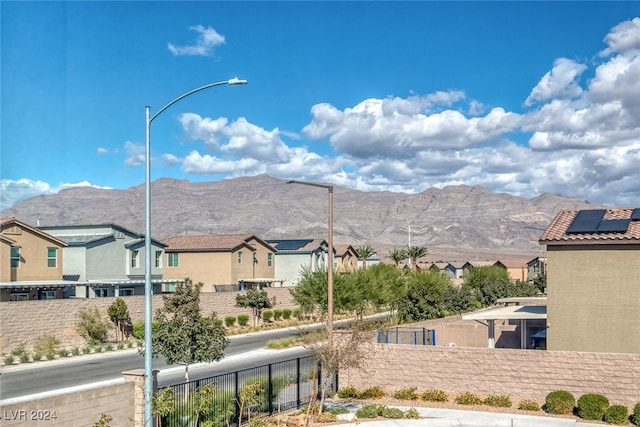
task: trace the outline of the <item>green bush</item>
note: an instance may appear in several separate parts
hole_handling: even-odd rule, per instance
[[[356,399],[360,397],[360,394],[356,388],[352,386],[351,386],[339,389],[337,393],[338,397],[343,398],[354,398]]]
[[[132,334],[135,339],[140,340],[144,340],[144,322],[142,321],[137,321],[132,324]]]
[[[378,405],[366,405],[356,411],[356,417],[359,418],[377,418],[378,416],[378,412],[379,408]]]
[[[79,312],[78,315],[79,319],[76,323],[76,328],[80,335],[89,343],[93,345],[103,344],[107,342],[107,333],[113,326],[109,319],[96,308],[89,308]]]
[[[626,406],[620,405],[613,405],[606,409],[603,419],[606,423],[611,424],[615,424],[620,425],[627,424],[629,417],[628,410]]]
[[[224,320],[226,327],[232,327],[235,325],[236,321],[236,317],[234,316],[228,316],[224,318]]]
[[[274,315],[274,311],[270,310],[264,310],[262,314],[263,319],[265,322],[269,322],[273,319]]]
[[[640,426],[640,402],[634,406],[634,412],[631,418],[631,420],[635,425]]]
[[[411,409],[407,410],[405,414],[404,413],[405,418],[410,419],[419,419],[420,417],[420,415],[418,411],[414,408],[409,408]]]
[[[24,344],[21,344],[12,350],[11,351],[11,355],[19,357],[24,354],[27,354]]]
[[[484,399],[483,403],[488,406],[509,408],[512,407],[512,402],[509,396],[499,395],[489,395]]]
[[[329,410],[330,413],[334,415],[336,415],[345,414],[350,412],[348,408],[342,407],[336,407],[338,408],[333,408]]]
[[[398,419],[405,418],[405,414],[404,413],[401,409],[397,408],[391,408],[384,406],[378,411],[379,415],[385,418],[392,419]]]
[[[554,414],[568,414],[572,413],[575,406],[575,399],[573,395],[569,392],[564,390],[557,390],[551,392],[546,396],[545,401],[545,409],[547,413]]]
[[[464,392],[457,395],[454,401],[459,404],[464,405],[480,405],[484,402],[481,398],[474,394],[470,392]]]
[[[10,355],[5,357],[4,362],[5,365],[12,365],[14,362],[14,356],[12,355]]]
[[[366,389],[361,392],[359,398],[362,399],[378,399],[384,397],[386,394],[382,388],[378,386],[374,386]]]
[[[299,308],[295,308],[292,313],[293,317],[294,317],[299,320],[303,320],[302,319],[304,316],[301,309]]]
[[[249,315],[243,314],[239,315],[237,317],[238,324],[242,327],[247,326],[249,322]]]
[[[442,390],[433,389],[431,390],[427,390],[422,393],[422,400],[426,401],[437,402],[447,402],[448,400],[448,395]]]
[[[52,335],[46,333],[37,337],[33,348],[34,352],[49,355],[57,353],[59,349],[61,343],[59,339]]]
[[[26,353],[19,356],[19,358],[21,363],[26,363],[30,362],[30,358],[29,354]]]
[[[32,356],[33,362],[42,360],[43,356],[41,353],[38,353],[34,352]]]
[[[288,320],[290,319],[292,314],[292,310],[287,308],[286,308],[284,309],[283,310],[283,318],[284,320]]]
[[[518,409],[522,410],[533,411],[540,411],[540,407],[538,403],[532,400],[521,400],[518,406]]]
[[[589,393],[581,396],[577,402],[577,411],[579,416],[584,419],[591,420],[602,420],[605,412],[609,406],[609,400],[603,395],[595,393]]]
[[[71,354],[74,356],[78,356],[80,353],[80,349],[77,347],[75,347],[71,349]]]
[[[281,309],[275,309],[273,310],[274,314],[274,319],[277,321],[282,319],[283,314],[283,310]]]
[[[409,388],[401,389],[394,392],[393,397],[400,400],[417,400],[419,397],[417,393],[416,392],[416,387],[411,387]]]

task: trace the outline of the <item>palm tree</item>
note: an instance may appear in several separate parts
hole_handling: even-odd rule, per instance
[[[412,265],[412,270],[417,270],[417,265],[418,259],[423,257],[427,255],[427,248],[420,246],[413,246],[409,245],[406,250],[407,256],[411,259]]]
[[[366,269],[366,260],[377,252],[369,245],[361,245],[355,249],[357,255],[359,260],[362,260],[363,269]]]
[[[393,250],[389,251],[389,257],[395,264],[395,268],[399,268],[400,261],[401,262],[408,258],[407,251],[403,249],[399,248],[394,248]]]

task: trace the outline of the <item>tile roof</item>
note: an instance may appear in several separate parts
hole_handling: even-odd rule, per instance
[[[630,220],[627,228],[625,232],[610,232],[566,233],[579,211],[580,210],[562,210],[555,217],[539,239],[539,244],[546,244],[553,243],[566,244],[577,243],[584,244],[623,243],[640,243],[640,220]],[[610,208],[605,210],[602,220],[621,220],[630,219],[634,208]]]
[[[209,234],[207,235],[184,235],[174,236],[164,239],[164,243],[168,245],[165,251],[170,252],[190,251],[193,252],[218,252],[231,251],[244,245],[250,247],[247,242],[256,236],[249,234]]]

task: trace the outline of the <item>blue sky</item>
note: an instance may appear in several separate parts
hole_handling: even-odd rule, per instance
[[[413,193],[449,185],[481,185],[493,191],[528,197],[551,192],[616,206],[640,206],[640,2],[75,2],[0,2],[1,34],[1,208],[6,208],[23,199],[79,185],[124,189],[144,183],[145,106],[150,105],[152,114],[177,96],[205,84],[237,77],[248,80],[247,86],[217,86],[187,97],[155,118],[151,130],[152,180],[164,177],[204,182],[265,173],[278,178],[323,182],[366,191],[384,190]]]

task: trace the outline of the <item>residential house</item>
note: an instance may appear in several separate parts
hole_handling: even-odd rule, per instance
[[[302,278],[302,270],[313,272],[327,269],[327,255],[328,245],[325,239],[271,239],[266,242],[274,247],[276,251],[275,255],[276,259],[275,273],[275,277],[283,279],[282,285],[287,286],[296,286]]]
[[[502,259],[497,261],[495,265],[499,266],[506,269],[509,276],[514,281],[518,280],[524,282],[528,280],[528,260],[522,259]]]
[[[0,301],[46,299],[62,298],[65,287],[69,286],[63,282],[62,251],[67,245],[64,241],[15,218],[0,218]]]
[[[531,282],[538,278],[543,277],[546,273],[546,257],[536,257],[531,260],[527,262],[527,280]]]
[[[354,248],[350,245],[345,245],[337,244],[333,246],[335,251],[334,260],[334,268],[336,272],[342,272],[355,271],[358,267],[359,263],[357,253]]]
[[[547,348],[551,350],[640,354],[640,208],[612,208],[592,210],[561,210],[541,236],[539,242],[547,247]]]
[[[164,239],[166,246],[166,260],[165,279],[180,279],[189,278],[196,283],[200,282],[204,284],[203,291],[216,291],[216,286],[237,285],[242,288],[246,285],[255,284],[271,286],[280,281],[275,275],[275,254],[276,250],[272,245],[252,234],[210,234],[206,235],[184,235],[174,236]]]
[[[79,282],[73,296],[81,298],[104,297],[118,297],[145,294],[145,236],[113,223],[97,224],[46,226],[38,228],[66,242],[62,268],[65,279]],[[152,256],[151,277],[154,293],[161,293],[163,286],[163,270],[164,244],[152,238],[151,243]]]

